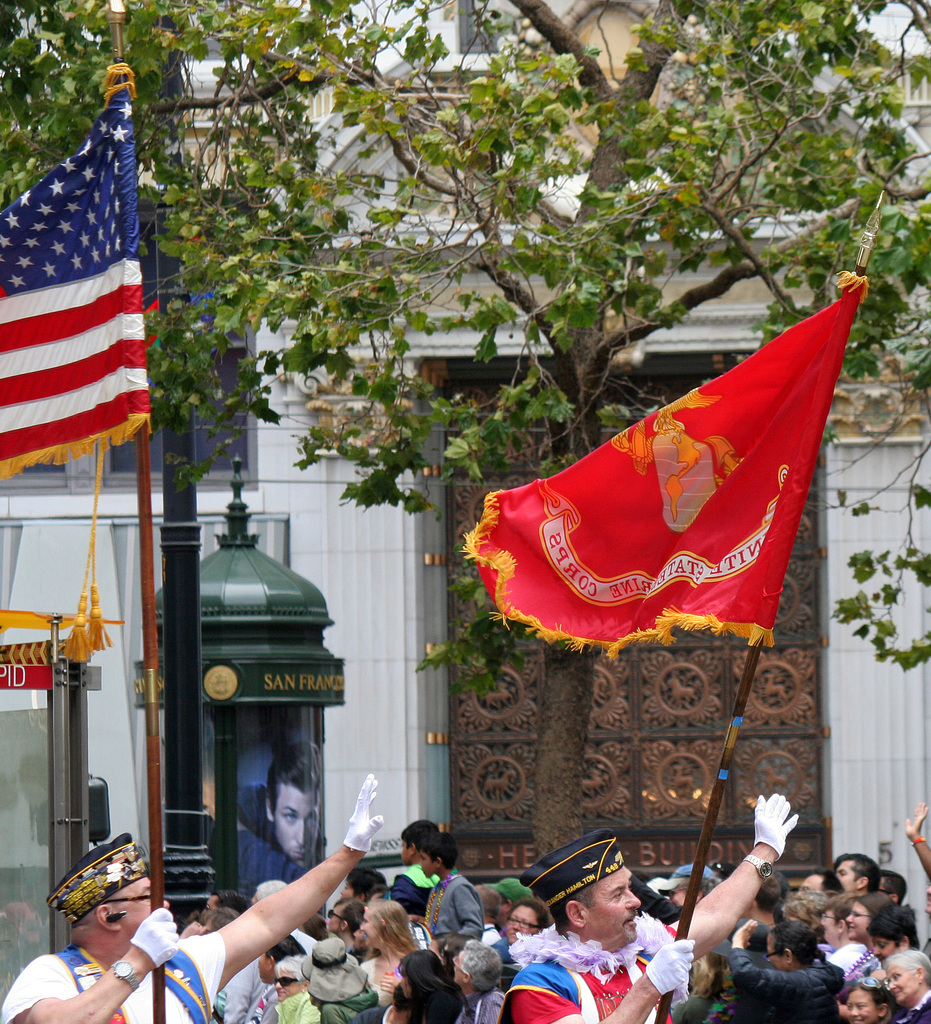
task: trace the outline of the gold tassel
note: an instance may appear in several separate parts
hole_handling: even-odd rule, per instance
[[[93,651],[103,650],[113,645],[103,622],[103,617],[99,602],[98,584],[94,583],[91,588],[91,599],[90,620],[88,629],[89,649]]]
[[[84,589],[80,598],[78,612],[73,625],[72,630],[64,645],[65,655],[69,660],[79,662],[87,662],[89,655],[86,623],[87,593]]]
[[[845,271],[838,274],[838,279],[837,286],[842,290],[855,290],[862,289],[861,301],[867,299],[869,288],[869,282],[867,277],[858,275],[849,271]]]
[[[102,440],[97,446],[97,460],[94,498],[89,549],[82,592],[79,604],[79,611],[70,634],[65,644],[66,656],[73,661],[86,662],[92,653],[110,646],[111,642],[103,623],[96,578],[96,526],[106,444]],[[86,617],[88,581],[91,577],[91,607],[90,626],[88,630]]]

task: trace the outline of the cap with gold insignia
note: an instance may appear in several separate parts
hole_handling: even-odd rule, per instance
[[[94,848],[72,866],[47,898],[48,906],[64,913],[69,922],[74,923],[94,908],[102,903],[120,889],[148,875],[148,867],[141,851],[129,833],[123,833],[111,842]]]
[[[581,889],[620,869],[624,862],[616,835],[611,829],[600,829],[588,833],[577,840],[550,853],[525,871],[520,878],[521,883],[527,886],[550,907],[569,899]]]

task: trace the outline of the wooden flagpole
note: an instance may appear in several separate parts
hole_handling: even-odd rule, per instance
[[[730,724],[725,737],[719,769],[712,788],[695,855],[685,899],[677,926],[676,939],[687,938],[725,787],[736,742],[761,652],[762,641],[749,647],[734,703]],[[669,992],[660,999],[655,1019],[660,1024],[667,1020],[673,993]]]
[[[149,863],[153,911],[164,905],[164,873],[161,772],[161,741],[159,727],[158,659],[154,572],[153,523],[151,505],[151,474],[149,430],[143,426],[135,434],[137,486],[137,501],[140,536],[140,545],[145,714],[149,842]],[[164,967],[158,967],[153,974],[153,1024],[165,1024],[165,1010]]]
[[[145,426],[136,431],[135,438],[137,497],[137,510],[139,526],[140,576],[143,638],[144,696],[146,739],[147,813],[149,830],[148,853],[152,911],[163,907],[165,896],[162,809],[160,714],[158,683],[159,668],[155,595],[153,525],[151,497],[151,469],[149,427]],[[126,18],[124,0],[108,0],[107,19],[110,25],[114,63],[124,62],[124,45],[123,28]],[[164,967],[159,965],[153,972],[153,1024],[165,1024],[165,1000]]]

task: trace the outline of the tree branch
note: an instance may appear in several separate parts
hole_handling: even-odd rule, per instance
[[[724,268],[711,279],[686,291],[676,300],[676,304],[690,310],[725,293],[738,282],[758,276],[757,266],[749,259]],[[773,247],[775,252],[780,253],[788,251],[800,241],[813,236],[826,227],[832,220],[849,218],[859,206],[860,200],[854,197],[837,207],[808,222],[803,229]],[[635,327],[619,330],[607,336],[605,343],[613,352],[650,335],[663,324],[655,321],[647,321]]]
[[[604,95],[609,94],[612,90],[604,73],[595,58],[585,53],[585,48],[577,34],[556,16],[544,0],[512,0],[515,6],[531,23],[556,52],[562,54],[570,54],[575,57],[582,69],[579,79],[582,85],[593,87]]]
[[[425,170],[421,162],[415,159],[411,150],[396,137],[390,135],[389,140],[395,156],[409,174],[422,184],[440,194],[455,198],[459,196],[459,191],[454,184],[439,178]]]
[[[730,219],[712,200],[706,189],[702,188],[701,191],[704,201],[701,205],[718,225],[724,235],[730,239],[744,256],[756,269],[757,274],[764,280],[772,293],[787,311],[793,312],[795,308],[790,296],[779,286],[769,269],[740,230],[732,223]]]

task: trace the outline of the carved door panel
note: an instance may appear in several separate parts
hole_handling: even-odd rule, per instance
[[[615,660],[599,658],[585,770],[578,787],[587,827],[617,826],[628,864],[645,875],[666,874],[692,858],[747,651],[745,640],[682,633],[674,646],[632,644]],[[801,817],[781,864],[789,874],[806,874],[824,863],[829,851],[823,804],[820,602],[816,485],[812,488],[788,570],[775,629],[776,645],[763,651],[734,756],[710,859],[738,862],[752,845],[752,811],[758,793],[784,792]],[[535,859],[530,823],[535,747],[536,696],[542,661],[538,648],[530,647],[523,671],[507,668],[497,690],[481,699],[471,692],[451,695],[450,720],[452,828],[460,844],[462,868],[476,878],[516,874]],[[506,478],[485,481],[484,487],[464,480],[448,487],[449,575],[460,568],[453,548],[480,517],[483,495],[493,489],[514,487],[537,476],[526,457],[530,444],[517,453]],[[469,612],[450,597],[450,619]]]

